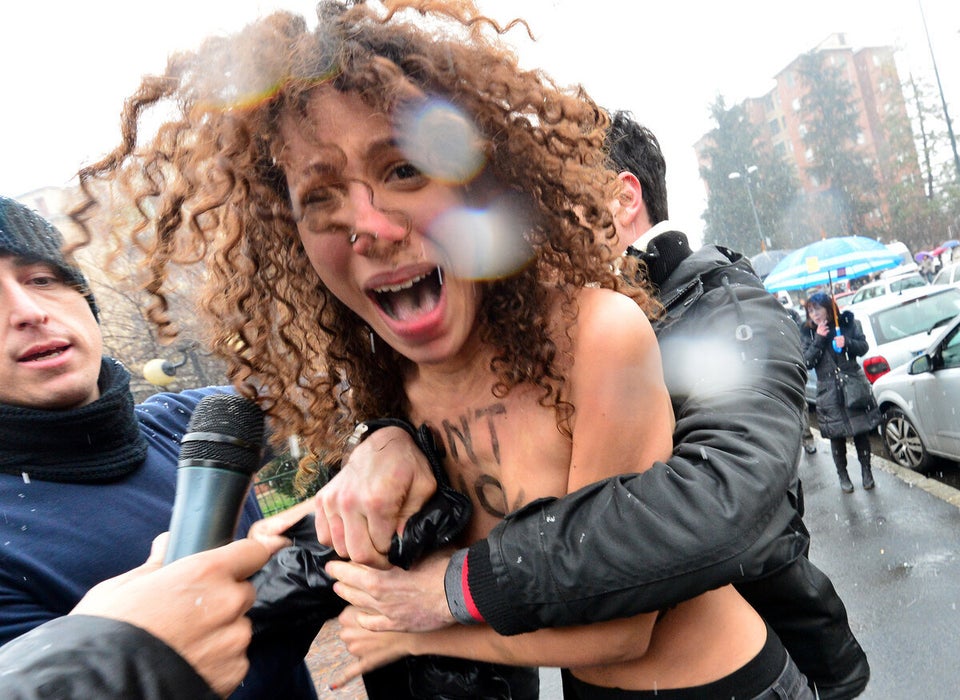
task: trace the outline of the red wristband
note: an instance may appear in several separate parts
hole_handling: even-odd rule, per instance
[[[478,622],[484,622],[484,618],[476,606],[470,591],[468,581],[468,557],[465,557],[463,561],[461,578],[461,582],[464,606],[469,614]]]

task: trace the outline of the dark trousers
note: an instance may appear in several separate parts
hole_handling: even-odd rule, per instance
[[[737,589],[775,631],[791,656],[821,699],[853,698],[862,693],[869,679],[870,671],[866,656],[850,629],[845,608],[830,579],[804,556],[800,556],[785,567],[770,575],[750,582],[736,584]]]

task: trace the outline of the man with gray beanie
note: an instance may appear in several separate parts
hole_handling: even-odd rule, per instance
[[[14,200],[0,196],[0,255],[7,255],[28,260],[44,261],[52,265],[62,277],[64,282],[76,289],[84,295],[96,319],[99,320],[99,309],[85,277],[74,260],[68,260],[63,251],[63,240],[57,229],[33,212]]]
[[[0,492],[4,493],[0,535],[2,563],[0,570],[0,646],[49,621],[68,614],[92,586],[139,566],[147,557],[154,537],[168,529],[174,500],[180,437],[185,433],[191,413],[202,397],[225,389],[213,388],[155,395],[136,407],[129,389],[129,374],[119,361],[103,356],[97,304],[80,269],[62,253],[63,238],[51,224],[15,200],[0,197]],[[250,669],[233,698],[316,698],[315,690],[303,660],[313,636],[302,635],[254,640],[249,650]],[[262,515],[252,494],[243,507],[239,530],[240,537]],[[122,683],[135,678],[122,672],[104,677],[111,683]]]

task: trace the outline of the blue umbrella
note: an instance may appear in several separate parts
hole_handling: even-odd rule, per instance
[[[901,261],[897,254],[875,240],[860,236],[845,236],[820,240],[794,251],[780,261],[764,280],[765,287],[772,292],[783,290],[801,289],[860,277],[881,270],[897,266]]]

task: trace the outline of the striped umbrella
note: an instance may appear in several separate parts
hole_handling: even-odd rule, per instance
[[[780,261],[764,280],[765,287],[771,292],[800,289],[856,278],[881,270],[897,266],[901,262],[898,255],[876,240],[860,236],[845,236],[823,239],[794,251]]]

